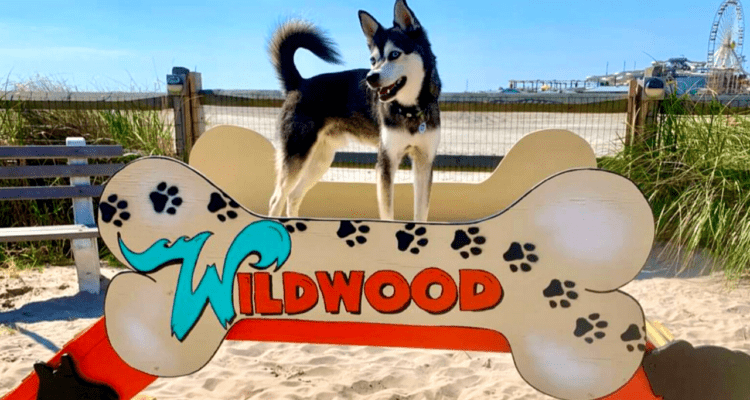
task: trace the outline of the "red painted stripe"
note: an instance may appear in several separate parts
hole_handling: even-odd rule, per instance
[[[483,329],[456,327],[442,327],[410,326],[368,323],[330,322],[316,322],[273,319],[261,319],[249,318],[238,321],[232,328],[226,338],[230,340],[245,340],[324,344],[380,346],[385,347],[401,347],[435,349],[446,349],[497,352],[511,352],[506,337],[497,332]]]

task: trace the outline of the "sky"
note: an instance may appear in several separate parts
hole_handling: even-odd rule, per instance
[[[369,55],[356,12],[365,9],[385,26],[393,25],[393,0],[263,0],[183,1],[131,0],[85,1],[1,0],[0,27],[0,78],[5,84],[45,79],[82,91],[166,91],[165,79],[175,65],[202,73],[203,89],[280,89],[266,52],[267,41],[278,23],[288,18],[304,18],[320,26],[335,40],[345,64],[329,65],[302,49],[294,57],[303,77],[346,69],[369,67]],[[532,1],[474,0],[408,0],[409,5],[426,30],[436,55],[444,92],[482,91],[508,87],[509,79],[575,79],[646,67],[651,61],[683,56],[695,61],[706,61],[709,33],[721,0],[662,0],[648,3],[640,0]]]

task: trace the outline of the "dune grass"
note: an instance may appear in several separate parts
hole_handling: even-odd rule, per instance
[[[157,111],[127,110],[58,110],[28,109],[21,103],[2,103],[6,106],[0,109],[0,145],[34,145],[65,144],[65,137],[78,136],[85,138],[87,144],[121,144],[125,150],[126,156],[117,159],[93,160],[89,162],[116,163],[127,162],[143,155],[159,155],[174,156],[171,126],[164,122]],[[64,200],[0,201],[0,227],[23,226],[40,226],[68,224],[73,222],[72,202],[69,198]],[[0,244],[0,268],[19,268],[38,267],[46,264],[59,265],[73,263],[69,240],[47,241]],[[38,78],[34,81],[15,86],[17,90],[70,92],[65,85]],[[21,179],[0,181],[0,185],[9,186],[68,185],[67,178],[59,179]],[[32,165],[66,163],[66,160],[8,160],[0,162],[9,165],[23,164]],[[103,258],[110,258],[105,246],[100,243],[100,251]],[[100,184],[103,178],[97,178],[93,181]]]
[[[715,100],[697,103],[686,97],[671,96],[663,101],[660,119],[652,134],[635,140],[614,157],[606,157],[600,160],[600,167],[616,172],[633,180],[645,194],[654,212],[658,240],[666,243],[669,255],[676,257],[687,267],[699,251],[707,251],[716,262],[713,267],[722,269],[731,280],[748,274],[750,262],[750,141],[750,121],[745,114],[729,109]]]

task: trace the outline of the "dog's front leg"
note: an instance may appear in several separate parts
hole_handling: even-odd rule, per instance
[[[411,153],[413,179],[414,201],[414,220],[422,222],[427,221],[429,211],[430,197],[430,193],[432,182],[432,177],[433,162],[435,155],[434,153],[429,153],[419,150]]]
[[[376,165],[377,183],[377,196],[379,208],[379,215],[382,220],[394,220],[394,183],[395,173],[402,156],[386,150],[381,144]]]

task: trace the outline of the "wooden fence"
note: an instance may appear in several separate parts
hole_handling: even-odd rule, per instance
[[[177,66],[167,78],[167,93],[128,93],[122,92],[100,93],[73,92],[69,93],[41,92],[0,92],[0,107],[6,110],[13,106],[25,109],[73,110],[141,110],[172,111],[175,131],[175,147],[180,158],[186,160],[192,145],[206,128],[205,108],[210,107],[236,107],[279,108],[283,102],[283,95],[278,91],[206,90],[202,88],[201,74]],[[477,118],[492,113],[499,115],[540,113],[538,118],[550,120],[540,125],[514,126],[513,120],[505,124],[524,133],[542,127],[568,128],[580,134],[581,129],[599,129],[599,125],[586,122],[598,116],[620,115],[619,119],[604,122],[616,135],[631,138],[643,133],[646,126],[654,121],[659,108],[658,101],[642,101],[642,97],[635,87],[628,93],[495,93],[443,93],[440,99],[443,116],[458,115],[465,119]],[[436,161],[437,169],[472,170],[492,170],[503,156],[499,150],[492,154],[462,154],[460,147],[454,152],[442,153]],[[335,160],[339,166],[372,165],[375,161],[375,153],[358,151],[338,153]],[[750,97],[737,97],[719,96],[718,100],[724,102],[743,102],[745,108],[750,101]],[[498,134],[491,127],[479,136],[466,139],[473,143]],[[574,123],[557,123],[555,115],[578,115]],[[444,117],[443,130],[473,130],[470,124],[447,127]],[[595,141],[582,134],[590,143]],[[599,156],[604,152],[596,150]],[[456,136],[464,136],[461,131]]]

